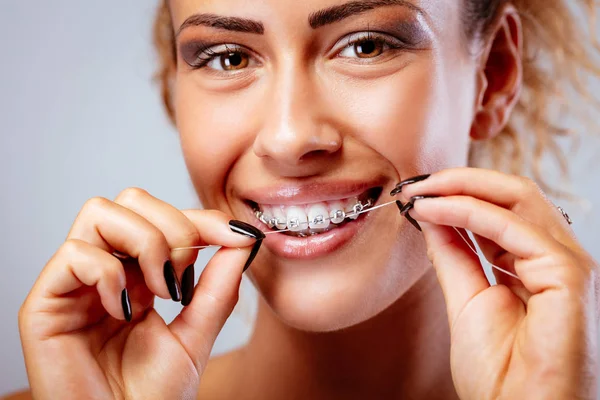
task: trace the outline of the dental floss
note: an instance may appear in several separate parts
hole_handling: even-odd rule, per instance
[[[516,279],[520,281],[521,279],[517,275],[512,273],[493,264],[484,256],[480,256],[478,252],[456,227],[452,227],[460,236],[474,254],[481,258],[493,268]],[[354,216],[358,216],[360,214],[376,210],[377,209],[397,203],[396,201],[392,201],[380,205],[368,208],[358,212],[351,213],[346,215],[346,217]],[[200,250],[208,248],[217,247],[222,247],[215,245],[210,245],[206,246],[195,246],[175,248],[171,251],[194,250]],[[271,231],[264,232],[265,235],[280,233],[291,231],[289,228],[285,230]],[[301,222],[301,224],[309,224],[309,222]],[[326,220],[331,220],[331,217],[327,217]]]
[[[520,281],[522,280],[516,275],[495,265],[488,261],[486,257],[484,256],[483,258],[489,266],[502,272]],[[476,249],[474,249],[470,242],[466,239],[460,231],[455,227],[452,228],[458,233],[468,246],[475,255],[479,256],[479,254]]]

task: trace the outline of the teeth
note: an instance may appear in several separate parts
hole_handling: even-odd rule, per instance
[[[292,206],[293,207],[288,207],[287,212],[287,228],[294,232],[300,232],[307,229],[308,223],[308,217],[304,210],[300,207]]]
[[[358,213],[362,210],[362,206],[358,199],[358,198],[355,197],[348,200],[347,201],[347,206],[346,211],[347,217],[353,220],[357,219],[359,215]]]
[[[263,209],[261,217],[259,218],[261,222],[265,223],[269,228],[273,228],[275,225],[276,221],[274,218],[271,207],[263,207]]]
[[[323,230],[328,228],[330,224],[328,217],[328,213],[326,205],[322,203],[320,203],[311,206],[308,211],[309,228],[315,230]]]
[[[283,210],[279,207],[273,207],[272,209],[273,217],[276,221],[275,227],[279,230],[283,230],[287,228],[287,217],[283,212]]]
[[[260,211],[255,212],[256,218],[271,228],[275,228],[278,230],[288,230],[294,232],[298,235],[304,237],[308,235],[320,233],[331,229],[331,224],[339,225],[348,219],[352,220],[356,220],[362,211],[369,208],[374,204],[371,198],[363,203],[355,197],[350,199],[342,201],[334,201],[326,203],[318,203],[308,206],[262,206]]]
[[[344,206],[341,201],[338,201],[330,203],[329,207],[330,211],[329,215],[331,219],[331,222],[335,224],[339,224],[343,222],[346,217],[344,210]]]
[[[335,224],[339,224],[343,222],[345,219],[345,212],[342,210],[332,210],[330,213],[331,222]]]

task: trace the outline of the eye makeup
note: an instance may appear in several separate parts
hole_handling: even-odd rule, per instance
[[[182,58],[188,65],[194,69],[200,69],[216,57],[229,54],[243,55],[245,59],[252,57],[251,52],[242,46],[235,44],[216,42],[210,42],[194,40],[195,41],[185,42],[180,46],[180,53]]]
[[[347,32],[342,35],[325,51],[329,58],[335,58],[340,53],[350,48],[350,54],[342,58],[365,63],[384,62],[392,57],[395,50],[402,51],[426,50],[430,47],[432,40],[429,30],[423,21],[417,16],[408,16],[404,13],[389,12],[385,14],[376,12],[371,15],[365,15],[360,18],[352,18],[346,23],[333,24],[331,29],[327,28],[319,28],[323,37],[333,36],[332,32],[341,32],[343,28]],[[239,33],[234,36],[228,35],[217,35],[224,37],[220,41],[189,37],[181,40],[179,47],[179,52],[184,62],[195,71],[212,64],[211,72],[226,76],[259,64],[260,59],[251,49],[227,38],[239,38]],[[358,21],[362,29],[354,29],[349,32],[349,28],[356,26]],[[354,56],[363,51],[366,57]],[[384,57],[382,53],[389,53],[388,57]],[[367,43],[366,47],[360,43]],[[364,52],[365,48],[371,50]]]

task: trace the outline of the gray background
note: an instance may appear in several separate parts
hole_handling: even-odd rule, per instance
[[[88,198],[95,196],[113,197],[126,187],[137,186],[180,208],[198,207],[181,155],[176,133],[169,125],[161,107],[157,89],[151,82],[155,61],[151,46],[150,30],[156,1],[143,0],[107,0],[94,2],[70,0],[37,1],[0,0],[0,189],[0,322],[0,394],[27,386],[17,326],[18,309],[43,266],[62,242],[79,209]],[[586,207],[565,204],[576,223],[574,228],[585,247],[600,260],[598,213],[594,207],[600,204],[600,191],[592,157],[600,148],[597,142],[586,146],[573,161],[574,190],[589,201]],[[255,290],[244,280],[243,306],[230,318],[218,339],[213,354],[217,354],[243,344],[249,334],[255,305]],[[179,310],[172,302],[158,300],[157,307],[166,319],[171,319]],[[210,254],[204,254],[198,264],[201,268]]]

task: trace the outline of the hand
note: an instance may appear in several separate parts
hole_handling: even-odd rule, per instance
[[[451,333],[451,367],[455,387],[461,399],[526,399],[537,398],[568,399],[596,399],[596,357],[598,309],[598,265],[581,247],[563,216],[531,180],[494,171],[470,168],[442,170],[421,181],[401,187],[403,198],[409,199],[415,196],[440,196],[413,200],[414,208],[408,213],[421,225],[427,245],[429,258],[433,264],[445,296]],[[516,274],[520,280],[494,270],[498,285],[490,286],[477,257],[454,228],[471,230],[488,261],[499,267]]]
[[[245,264],[251,261],[261,243],[228,226],[229,218],[221,212],[192,210],[180,211],[139,189],[127,189],[114,202],[100,198],[89,200],[78,216],[65,242],[44,268],[20,310],[19,325],[29,379],[34,399],[102,398],[131,399],[196,399],[200,379],[217,336],[238,300],[239,286]],[[184,304],[190,303],[168,326],[153,308],[154,296],[180,301],[182,296],[179,281],[185,270],[183,289]],[[201,275],[195,291],[193,266],[198,250],[171,252],[171,248],[215,244],[223,246],[213,257]],[[128,255],[130,259],[122,261],[111,254],[116,251]],[[131,323],[124,321],[132,315]]]

